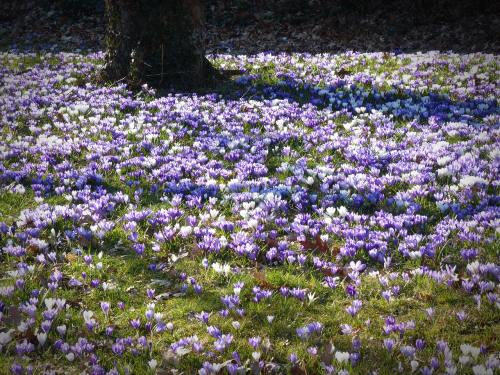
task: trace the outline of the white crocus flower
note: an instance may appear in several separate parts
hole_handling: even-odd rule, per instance
[[[21,321],[17,328],[18,331],[22,333],[26,332],[29,328],[30,327],[27,321]]]
[[[465,176],[460,179],[459,186],[463,188],[474,186],[476,184],[488,184],[487,180],[483,178],[475,176]]]
[[[414,372],[418,369],[419,365],[418,361],[414,360],[410,362],[411,368],[412,368],[412,372]]]
[[[12,339],[11,334],[15,331],[12,329],[8,330],[10,331],[4,332],[0,332],[0,349],[1,351],[2,347],[9,343]]]
[[[229,264],[227,264],[221,265],[221,264],[217,262],[212,264],[212,267],[216,273],[224,274],[226,277],[230,272],[230,268]]]
[[[308,300],[308,304],[310,305],[315,302],[318,298],[317,296],[316,298],[314,291],[313,293],[309,293],[307,294]]]
[[[190,226],[182,226],[179,231],[179,235],[180,233],[181,237],[185,237],[189,236],[192,232],[193,228]]]
[[[346,208],[347,207],[342,206],[337,209],[338,214],[340,217],[344,217],[346,216],[348,212]]]
[[[57,326],[56,329],[61,336],[65,335],[65,334],[67,330],[67,329],[66,325],[59,325],[61,326]]]
[[[87,310],[83,312],[83,315],[85,322],[89,322],[91,319],[93,315],[93,312],[88,310]]]
[[[222,248],[225,248],[227,246],[228,242],[227,238],[225,236],[221,236],[219,239],[220,243]]]
[[[153,359],[152,358],[149,362],[148,360],[148,364],[150,368],[154,370],[157,366],[157,360]]]
[[[44,301],[45,305],[48,310],[52,310],[52,309],[56,303],[56,299],[52,298],[46,298]]]
[[[459,357],[459,360],[460,364],[464,365],[468,364],[471,360],[471,357],[467,355],[463,355]]]
[[[350,356],[349,352],[344,352],[338,351],[336,352],[335,353],[335,358],[339,363],[346,362],[349,360]]]
[[[45,344],[47,337],[47,333],[43,332],[38,332],[36,335],[37,339],[41,346],[43,346]]]
[[[472,369],[474,375],[493,375],[493,371],[491,368],[487,368],[483,365],[481,364],[479,365],[473,366]]]

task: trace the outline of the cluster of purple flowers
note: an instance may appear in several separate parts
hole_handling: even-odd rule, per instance
[[[313,335],[314,334],[318,334],[322,331],[323,327],[322,323],[317,322],[313,322],[303,327],[297,328],[296,332],[298,336],[302,339],[306,339]]]
[[[155,99],[147,89],[135,96],[123,85],[101,87],[91,83],[81,84],[103,57],[101,53],[85,56],[63,53],[41,55],[0,53],[0,199],[30,203],[0,218],[0,260],[6,276],[0,287],[0,353],[18,357],[11,367],[12,373],[31,373],[34,368],[18,363],[37,356],[50,345],[53,355],[84,364],[89,373],[107,373],[98,362],[97,346],[122,360],[129,354],[146,358],[153,371],[158,364],[152,356],[156,336],[169,334],[169,356],[176,360],[189,353],[203,357],[202,373],[244,373],[247,361],[234,352],[227,362],[228,348],[236,346],[241,337],[211,325],[217,319],[246,317],[248,303],[258,307],[290,297],[311,304],[330,293],[344,293],[349,300],[341,333],[352,336],[352,353],[332,350],[337,366],[349,360],[353,366],[362,359],[359,318],[368,304],[363,295],[363,280],[378,279],[383,303],[391,304],[405,293],[404,286],[413,278],[428,278],[447,287],[460,288],[479,308],[499,309],[500,267],[488,251],[498,247],[500,171],[498,89],[498,58],[482,54],[459,55],[431,53],[404,55],[347,53],[342,55],[270,54],[213,57],[217,65],[246,72],[237,82],[242,90],[232,95],[173,94]],[[124,304],[99,301],[98,307],[81,305],[77,310],[61,297],[66,290],[87,296],[116,289],[116,277],[105,270],[103,255],[86,251],[107,248],[112,244],[151,262],[149,270],[157,272],[173,268],[182,251],[204,258],[202,272],[208,271],[208,259],[227,259],[239,265],[212,263],[212,269],[230,281],[249,264],[296,269],[319,277],[322,287],[319,298],[311,287],[249,285],[247,294],[242,281],[233,284],[233,293],[217,296],[222,311],[212,319],[211,312],[195,312],[193,316],[205,325],[209,338],[184,331],[185,336],[172,343],[173,322],[167,322],[154,304],[162,298],[152,289],[146,289],[147,307],[125,323],[113,318],[125,309]],[[415,371],[420,365],[418,354],[432,343],[405,334],[420,322],[399,322],[391,315],[383,322],[381,346],[395,353]],[[497,356],[478,362],[480,348],[465,346],[457,362],[446,342],[435,343],[439,353],[420,371],[429,375],[442,365],[450,374],[469,365],[474,373],[490,373],[500,365]],[[178,296],[202,298],[207,287],[202,276],[178,273]],[[261,355],[271,347],[266,336],[252,336],[244,339],[255,351],[250,362],[260,368],[277,365]],[[300,341],[317,335],[319,346],[329,334],[318,321],[295,329]],[[466,323],[471,314],[463,310],[455,312],[458,320]],[[78,259],[78,272],[65,267],[72,257]],[[307,354],[317,359],[320,347],[308,347]],[[288,366],[297,366],[301,360],[291,352]],[[22,71],[20,66],[29,59],[38,63]],[[333,361],[323,364],[326,373],[334,372]],[[342,77],[335,74],[339,65],[349,73]],[[260,73],[273,70],[271,81]],[[407,272],[395,271],[403,262]]]

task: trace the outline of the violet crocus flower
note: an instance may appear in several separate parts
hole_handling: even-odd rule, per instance
[[[323,328],[322,324],[318,322],[313,322],[303,327],[297,328],[296,332],[298,336],[302,339],[306,339],[310,337],[312,335],[316,333],[320,333]]]
[[[353,327],[347,324],[341,324],[340,327],[341,331],[344,335],[348,335],[352,333],[353,331]]]
[[[155,314],[153,310],[149,309],[147,311],[146,309],[145,316],[148,321],[151,321],[149,320],[153,319],[154,315]]]
[[[425,341],[422,339],[417,339],[415,342],[415,346],[417,350],[422,350],[425,346]]]
[[[230,334],[222,334],[214,343],[214,348],[218,351],[224,351],[231,343],[233,339],[233,336]]]
[[[84,255],[83,260],[84,258],[84,262],[88,265],[90,265],[92,263],[93,259],[92,255]]]
[[[105,301],[103,301],[100,303],[101,309],[105,315],[109,315],[108,314],[110,310],[110,303]]]
[[[98,279],[93,279],[90,284],[91,287],[93,288],[97,288],[100,284],[100,280]]]
[[[316,347],[309,347],[307,350],[308,354],[314,357],[315,356],[318,354],[318,348]]]
[[[48,333],[52,325],[52,321],[46,320],[44,320],[41,324],[41,328],[43,332]]]
[[[142,256],[144,254],[145,250],[145,245],[140,243],[134,243],[132,246],[137,255]]]
[[[457,311],[456,316],[459,321],[463,321],[467,319],[467,313],[464,311],[462,310],[458,312]]]
[[[345,289],[347,294],[351,297],[353,297],[357,296],[357,291],[355,285],[351,284],[348,284]]]
[[[121,356],[125,350],[125,346],[120,342],[114,342],[116,343],[112,344],[112,349],[113,353],[117,354],[117,355]]]
[[[22,365],[18,363],[13,363],[10,368],[11,373],[15,375],[20,375],[24,374],[24,369]]]
[[[384,299],[388,302],[390,301],[392,296],[392,292],[389,290],[383,290],[381,294]]]
[[[140,319],[131,319],[130,322],[131,327],[135,329],[139,329],[141,325]]]
[[[195,313],[195,317],[199,320],[206,324],[208,324],[208,320],[210,316],[210,314],[204,311],[201,312],[196,314]]]
[[[400,349],[401,353],[405,356],[411,359],[414,357],[415,353],[415,348],[411,346],[407,345],[408,346],[402,346]]]
[[[362,306],[362,301],[360,300],[353,300],[352,304],[346,308],[347,314],[348,312],[351,316],[355,316],[358,312]]]
[[[255,286],[252,290],[254,296],[253,300],[256,302],[260,302],[262,299],[266,299],[271,297],[272,295],[272,291],[268,290],[264,290],[259,287]]]
[[[384,344],[384,348],[385,347],[387,351],[392,351],[393,348],[395,343],[393,339],[389,338],[383,340]]]
[[[15,283],[15,285],[18,290],[22,290],[24,288],[25,284],[25,280],[23,279],[17,279]]]
[[[207,328],[207,332],[212,336],[216,338],[218,338],[220,337],[222,333],[221,333],[220,329],[214,326],[208,326]]]
[[[259,346],[262,340],[261,338],[257,336],[258,337],[252,337],[248,339],[249,344],[255,349],[257,349]]]

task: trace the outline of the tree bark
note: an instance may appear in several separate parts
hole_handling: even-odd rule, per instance
[[[107,32],[106,38],[107,52],[105,64],[101,74],[102,78],[109,82],[124,81],[136,88],[145,82],[155,87],[177,87],[190,88],[208,86],[216,76],[216,71],[205,57],[204,26],[203,7],[200,0],[106,0]]]

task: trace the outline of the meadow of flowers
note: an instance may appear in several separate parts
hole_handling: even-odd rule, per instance
[[[253,56],[211,56],[213,63],[221,69],[241,69],[243,74],[212,93],[156,95],[148,86],[133,94],[124,85],[100,86],[91,79],[102,62],[102,54],[47,53],[43,54],[0,53],[0,373],[137,374],[195,373],[394,374],[498,374],[500,367],[500,241],[500,162],[499,59],[496,55],[427,53],[409,54],[261,54]]]

